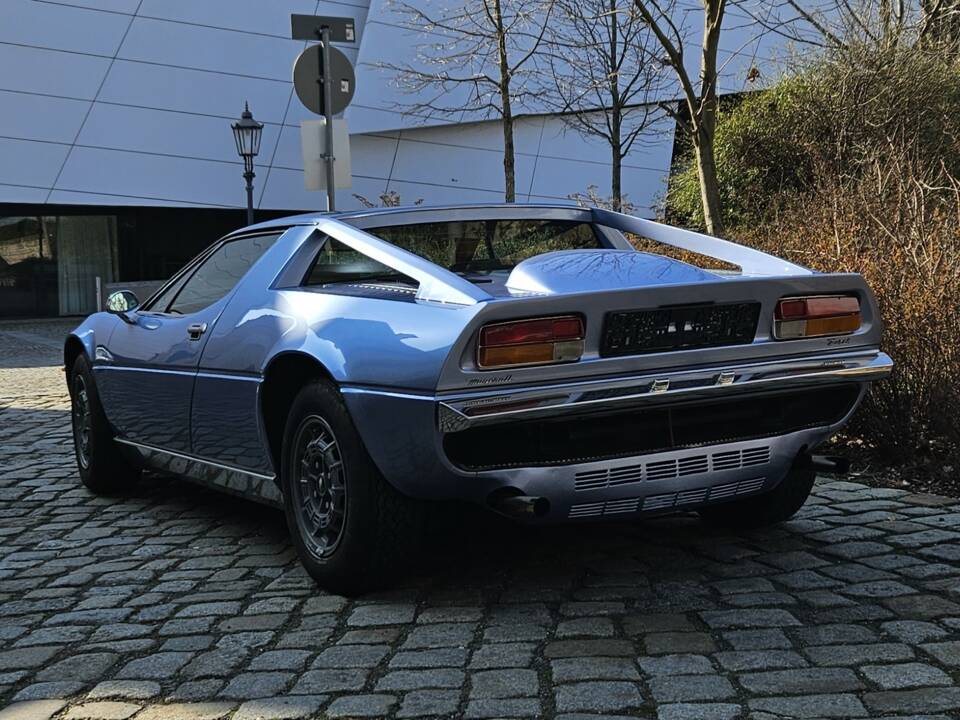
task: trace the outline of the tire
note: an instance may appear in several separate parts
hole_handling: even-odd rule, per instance
[[[402,495],[385,480],[368,454],[337,389],[329,382],[318,380],[304,387],[293,401],[284,432],[281,463],[281,482],[287,522],[297,552],[308,573],[326,590],[347,595],[352,595],[386,586],[411,564],[421,540],[424,516],[423,503]]]
[[[82,353],[75,360],[70,372],[69,387],[71,402],[71,424],[73,433],[75,456],[81,480],[88,489],[99,495],[113,495],[129,490],[139,478],[141,472],[125,458],[113,440],[113,434],[101,404],[89,362]]]
[[[794,516],[806,501],[812,489],[817,474],[813,468],[795,465],[773,491],[758,496],[705,508],[699,511],[702,519],[710,524],[726,528],[752,529],[771,525],[786,521]]]

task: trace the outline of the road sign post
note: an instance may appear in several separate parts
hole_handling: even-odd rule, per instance
[[[317,39],[321,44],[307,47],[297,59],[294,68],[294,83],[298,96],[307,108],[323,116],[325,120],[325,144],[323,160],[326,166],[327,206],[328,211],[335,211],[335,195],[334,114],[343,111],[352,99],[355,83],[355,77],[348,59],[336,48],[331,47],[331,42],[355,42],[355,22],[350,18],[346,18],[300,15],[291,15],[291,31],[293,39]],[[306,68],[314,64],[317,69],[315,84],[311,83]],[[311,61],[312,54],[317,55],[315,62]]]

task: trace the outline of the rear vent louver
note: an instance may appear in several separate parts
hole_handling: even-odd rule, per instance
[[[754,493],[762,489],[766,480],[763,476],[734,483],[729,483],[708,488],[702,488],[672,493],[654,495],[643,498],[641,507],[641,498],[627,498],[603,502],[585,503],[573,505],[568,512],[568,518],[586,518],[643,512],[658,511],[697,505],[707,502],[713,502],[736,496]]]
[[[760,446],[746,449],[720,452],[712,454],[638,464],[617,468],[580,472],[575,475],[575,490],[582,491],[602,489],[646,481],[668,480],[692,475],[751,467],[768,463],[770,458],[770,446]]]

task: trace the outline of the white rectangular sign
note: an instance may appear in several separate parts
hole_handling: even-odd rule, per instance
[[[305,189],[312,191],[326,190],[326,169],[323,157],[325,148],[325,119],[301,121],[301,139]],[[346,121],[340,118],[333,118],[335,188],[348,188],[352,185],[350,145]]]

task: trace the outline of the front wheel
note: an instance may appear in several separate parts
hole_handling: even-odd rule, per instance
[[[83,354],[76,358],[70,371],[69,382],[71,405],[71,420],[76,460],[81,480],[86,487],[97,494],[115,494],[129,489],[140,476],[140,470],[129,463],[113,441],[113,434],[101,404],[89,362]]]
[[[806,501],[812,489],[816,475],[814,468],[795,465],[774,490],[757,496],[704,508],[698,512],[706,523],[723,527],[749,529],[771,525],[786,521],[795,515]]]
[[[404,496],[386,482],[368,454],[336,388],[328,382],[316,381],[302,389],[293,402],[284,433],[281,468],[281,480],[287,523],[300,558],[310,575],[325,589],[345,594],[354,594],[385,585],[410,564],[421,538],[423,519],[423,504]]]

